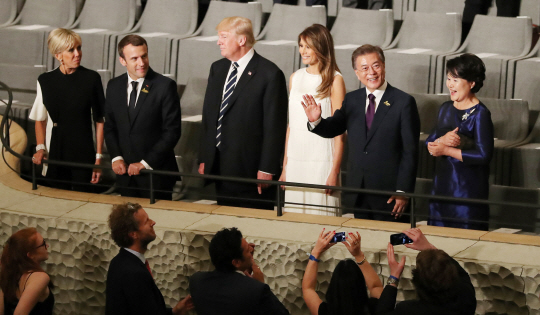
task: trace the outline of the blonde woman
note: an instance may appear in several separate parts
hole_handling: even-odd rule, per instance
[[[293,73],[290,78],[289,115],[289,124],[287,129],[286,144],[281,181],[337,186],[340,184],[340,167],[342,158],[344,141],[342,135],[329,139],[322,138],[308,131],[306,124],[307,120],[301,104],[306,96],[313,96],[316,102],[321,104],[323,118],[332,116],[335,110],[340,108],[346,92],[344,82],[336,63],[332,36],[325,26],[318,24],[314,24],[303,31],[298,37],[299,49],[303,64],[308,66]],[[339,215],[340,194],[331,190],[311,189],[296,187],[287,187],[285,191],[285,212],[292,212],[334,216]],[[290,203],[301,203],[309,205],[299,205]]]
[[[39,165],[43,163],[43,159],[48,159],[100,165],[102,156],[104,113],[104,94],[101,79],[98,73],[80,66],[82,55],[80,35],[70,30],[60,28],[52,31],[48,38],[48,49],[60,63],[60,67],[39,76],[37,86],[37,96],[30,114],[30,119],[35,120],[36,139],[37,145],[32,161]],[[101,169],[61,167],[54,165],[50,165],[43,170],[43,175],[50,179],[75,182],[80,184],[70,184],[51,181],[49,185],[59,188],[86,191],[92,191],[89,186],[79,183],[98,183],[101,176]],[[92,119],[96,124],[95,128],[96,148],[95,150],[92,129]]]

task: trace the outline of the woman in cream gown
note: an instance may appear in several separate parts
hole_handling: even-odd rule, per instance
[[[336,63],[332,38],[327,28],[319,24],[314,24],[303,31],[299,36],[299,51],[302,57],[302,62],[308,67],[300,69],[291,75],[289,82],[290,87],[289,106],[289,121],[283,167],[280,181],[336,186],[340,185],[340,168],[343,151],[343,135],[332,139],[326,139],[311,133],[307,127],[307,119],[301,104],[304,100],[304,95],[312,95],[321,106],[323,118],[331,116],[335,110],[340,108],[345,95],[345,85]],[[291,212],[335,216],[340,216],[340,193],[336,191],[287,186],[285,190],[285,212]]]

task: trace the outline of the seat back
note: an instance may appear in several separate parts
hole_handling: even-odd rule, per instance
[[[86,0],[75,27],[79,29],[91,29],[96,28],[119,32],[126,32],[132,29],[135,24],[136,10],[137,7],[136,0],[117,0],[113,1],[109,0]]]
[[[527,16],[531,17],[533,25],[539,25],[540,23],[540,1],[538,0],[521,0],[520,7],[520,16]]]
[[[186,35],[194,33],[196,28],[198,13],[198,7],[197,0],[149,0],[140,19],[136,28],[138,32],[146,33],[155,32],[161,32],[179,35]]]
[[[493,98],[481,98],[481,100],[491,112],[491,116],[494,127],[494,137],[500,140],[513,141],[521,141],[527,136],[529,128],[529,110],[527,101],[521,100],[491,99]]]
[[[194,77],[190,77],[181,98],[181,107],[182,115],[185,116],[202,115],[202,110],[204,101],[205,93],[208,81],[207,78]]]
[[[437,0],[416,0],[416,12],[435,13],[446,13],[450,12],[463,13],[465,2],[464,0],[443,0],[445,1]]]
[[[433,94],[419,94],[411,93],[410,95],[414,97],[417,105],[420,118],[421,133],[428,135],[433,131],[437,124],[438,111],[441,105],[445,102],[450,100],[449,95]]]
[[[476,15],[472,26],[467,38],[463,44],[459,52],[480,53],[491,53],[509,56],[524,56],[530,51],[532,39],[532,24],[531,19],[526,17],[520,18],[494,17],[490,16]]]
[[[401,48],[405,49],[412,48],[418,48],[429,49],[440,52],[453,52],[458,49],[461,41],[461,15],[452,13],[448,14],[416,12],[410,11],[408,14],[396,38],[390,48]]]
[[[0,0],[0,5],[2,9],[0,11],[0,26],[3,25],[8,25],[12,23],[15,19],[17,15],[18,11],[17,10],[17,0]]]
[[[47,25],[53,27],[67,27],[75,21],[76,16],[76,4],[75,0],[26,0],[21,12],[16,21],[17,24],[26,25]]]
[[[257,2],[243,3],[238,3],[222,1],[211,1],[207,12],[201,24],[195,33],[198,36],[213,36],[217,34],[216,27],[224,18],[234,16],[241,16],[251,20],[254,34],[254,37],[258,35],[261,29],[262,23],[262,4]]]
[[[317,23],[318,24],[326,25],[326,12],[324,6],[298,6],[279,4],[276,3],[268,20],[265,27],[257,39],[262,40],[288,40],[297,41],[299,34],[307,27]]]
[[[339,12],[331,31],[335,45],[354,44],[369,44],[381,46],[383,48],[387,47],[392,41],[394,25],[393,10],[366,10],[347,8],[342,8]]]

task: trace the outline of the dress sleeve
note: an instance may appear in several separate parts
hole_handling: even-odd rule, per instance
[[[105,113],[105,98],[101,78],[98,73],[96,80],[94,82],[93,98],[92,105],[92,113],[94,122],[103,121]]]
[[[43,121],[47,120],[48,114],[48,113],[45,106],[43,102],[43,98],[41,89],[39,81],[37,83],[37,95],[30,113],[29,118],[30,119],[36,121]]]
[[[489,164],[492,158],[494,147],[494,142],[493,125],[490,112],[486,109],[481,109],[475,117],[475,122],[473,134],[474,144],[474,148],[469,150],[462,150],[462,155],[463,163],[471,165],[472,164]]]

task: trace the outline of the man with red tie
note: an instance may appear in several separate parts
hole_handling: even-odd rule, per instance
[[[111,236],[116,244],[121,248],[119,252],[111,261],[107,275],[106,292],[106,315],[136,314],[175,315],[182,315],[193,309],[193,305],[190,294],[182,300],[173,308],[166,307],[163,296],[156,285],[148,262],[144,256],[149,243],[156,239],[156,235],[153,227],[156,222],[150,219],[147,213],[139,204],[127,203],[114,206],[108,220],[111,231]]]

